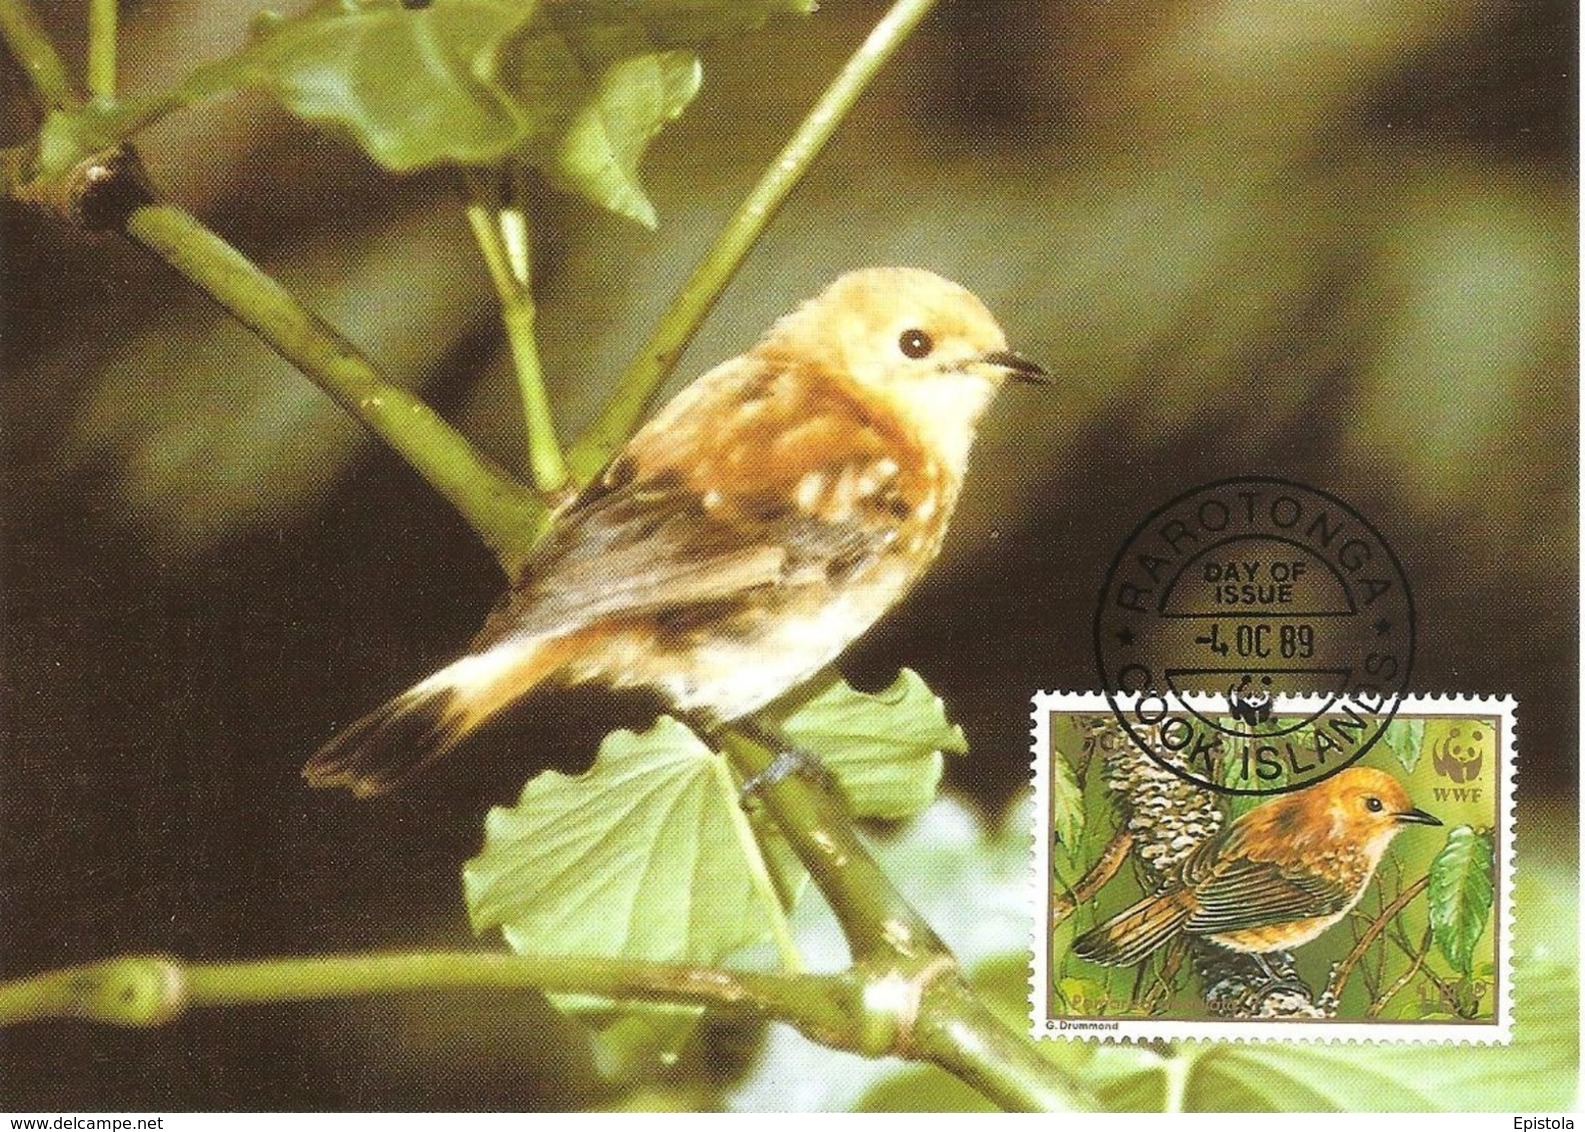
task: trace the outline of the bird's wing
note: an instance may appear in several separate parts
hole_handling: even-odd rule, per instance
[[[1216,854],[1208,841],[1206,858],[1188,863],[1185,875],[1195,874],[1190,881],[1198,907],[1184,927],[1197,934],[1214,934],[1252,929],[1298,920],[1335,914],[1349,907],[1353,894],[1352,889],[1315,871],[1308,862],[1286,865],[1232,853]],[[1226,847],[1236,850],[1236,841]]]
[[[760,459],[745,464],[731,458],[734,451],[752,452],[766,426],[757,422],[798,412],[799,405],[774,404],[755,415],[756,428],[732,427],[748,396],[742,389],[726,389],[720,413],[696,402],[688,416],[714,416],[723,427],[700,453],[703,439],[675,435],[672,446],[660,443],[664,417],[640,433],[604,474],[560,515],[519,581],[498,605],[475,642],[475,650],[516,634],[560,633],[604,618],[725,602],[762,588],[827,582],[862,569],[894,541],[900,517],[888,490],[897,473],[884,456],[886,439],[861,422],[841,420],[833,409],[817,444],[800,446],[779,457],[762,447]],[[843,483],[850,486],[839,507],[822,506]],[[797,490],[816,472],[823,492]],[[807,429],[821,419],[804,408],[800,424]],[[862,478],[862,492],[850,488]]]

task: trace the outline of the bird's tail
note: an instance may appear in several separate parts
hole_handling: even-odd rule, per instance
[[[484,651],[463,656],[374,711],[357,720],[318,751],[304,767],[303,776],[314,787],[347,787],[360,798],[387,794],[456,747],[473,730],[549,677],[565,661],[566,641],[531,639],[506,640]]]
[[[1150,896],[1127,908],[1111,919],[1078,937],[1073,944],[1074,953],[1087,960],[1110,966],[1131,966],[1144,960],[1174,936],[1195,911],[1196,903],[1192,892],[1181,889]]]

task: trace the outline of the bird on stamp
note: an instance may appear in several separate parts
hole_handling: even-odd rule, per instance
[[[353,724],[320,750],[303,770],[310,785],[349,787],[358,797],[387,793],[447,753],[483,722],[542,685],[585,683],[656,690],[678,712],[711,726],[743,718],[816,674],[898,602],[938,554],[960,490],[979,419],[1007,380],[1044,383],[1043,369],[1008,349],[1004,333],[982,303],[963,287],[920,269],[881,268],[852,272],[776,323],[753,348],[698,377],[635,434],[599,477],[559,513],[525,570],[491,614],[467,654]]]
[[[1179,935],[1202,937],[1231,950],[1251,954],[1270,975],[1262,956],[1308,943],[1339,921],[1358,903],[1392,840],[1410,824],[1441,826],[1439,818],[1414,807],[1399,780],[1376,768],[1353,766],[1307,788],[1277,797],[1250,810],[1188,855],[1164,887],[1075,939],[1073,951],[1083,959],[1110,966],[1137,965]]]

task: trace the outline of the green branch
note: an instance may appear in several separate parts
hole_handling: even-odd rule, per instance
[[[785,906],[769,869],[764,852],[738,797],[738,788],[725,759],[712,756],[711,761],[717,785],[725,797],[727,811],[746,867],[784,970],[797,973],[803,970],[803,961],[794,941],[788,915],[791,904]]]
[[[891,1033],[871,1035],[870,1042],[903,1056],[931,1061],[976,1088],[1004,1108],[1023,1112],[1084,1107],[1087,1102],[1067,1075],[1040,1055],[1031,1040],[997,1018],[963,981],[955,958],[913,907],[896,891],[870,854],[839,802],[827,791],[795,773],[756,786],[756,796],[763,801],[839,922],[872,1003],[891,1000],[902,1003],[891,1017],[896,1023]],[[744,780],[762,776],[773,760],[770,749],[755,738],[729,729],[719,737]]]
[[[0,34],[28,76],[41,109],[45,112],[70,109],[79,102],[58,52],[27,0],[0,0]]]
[[[526,428],[528,463],[535,486],[543,493],[554,493],[565,486],[568,475],[545,385],[535,335],[536,307],[532,291],[531,262],[527,215],[519,201],[505,201],[484,171],[470,171],[465,177],[468,196],[467,217],[499,299],[519,387]]]
[[[947,949],[929,926],[894,888],[869,853],[837,799],[796,772],[756,787],[756,796],[762,800],[820,890],[842,928],[856,962],[900,960],[911,964],[947,954]],[[776,754],[756,738],[729,729],[719,737],[736,770],[745,781],[762,777]]]
[[[1008,1111],[1048,1112],[1096,1107],[1095,1102],[1074,1079],[1042,1056],[1034,1040],[1008,1027],[959,978],[939,980],[925,989],[911,1037],[910,1055],[932,1062],[971,1086]]]
[[[190,964],[165,956],[132,956],[48,972],[0,984],[0,1026],[51,1019],[73,1019],[133,1027],[164,1026],[192,1009],[361,996],[485,988],[589,995],[621,1001],[709,1007],[733,1015],[784,1021],[822,1041],[834,1035],[856,1040],[862,1030],[863,988],[849,976],[747,972],[591,958],[544,958],[471,951],[339,955],[244,962]]]
[[[109,100],[114,98],[116,86],[117,52],[118,0],[89,0],[88,25],[87,86],[89,94],[96,99]]]
[[[380,377],[371,360],[238,251],[184,210],[168,204],[150,203],[131,209],[120,227],[126,235],[164,261],[209,296],[385,441],[462,514],[513,577],[546,519],[546,506],[530,491],[490,462],[423,400]]]
[[[805,117],[800,127],[731,218],[624,374],[598,420],[573,447],[568,457],[574,477],[581,483],[590,480],[626,441],[639,422],[650,399],[675,368],[679,358],[762,232],[877,72],[931,8],[937,0],[897,0]]]

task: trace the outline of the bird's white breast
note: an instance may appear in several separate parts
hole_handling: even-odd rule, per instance
[[[739,635],[705,630],[684,644],[670,647],[641,629],[618,634],[601,650],[599,662],[579,666],[566,674],[571,683],[589,680],[656,689],[680,711],[702,710],[722,720],[736,719],[757,710],[828,666],[896,601],[911,580],[905,570],[888,569],[861,585],[831,591],[821,586],[800,609],[780,611],[763,619],[756,633]]]

